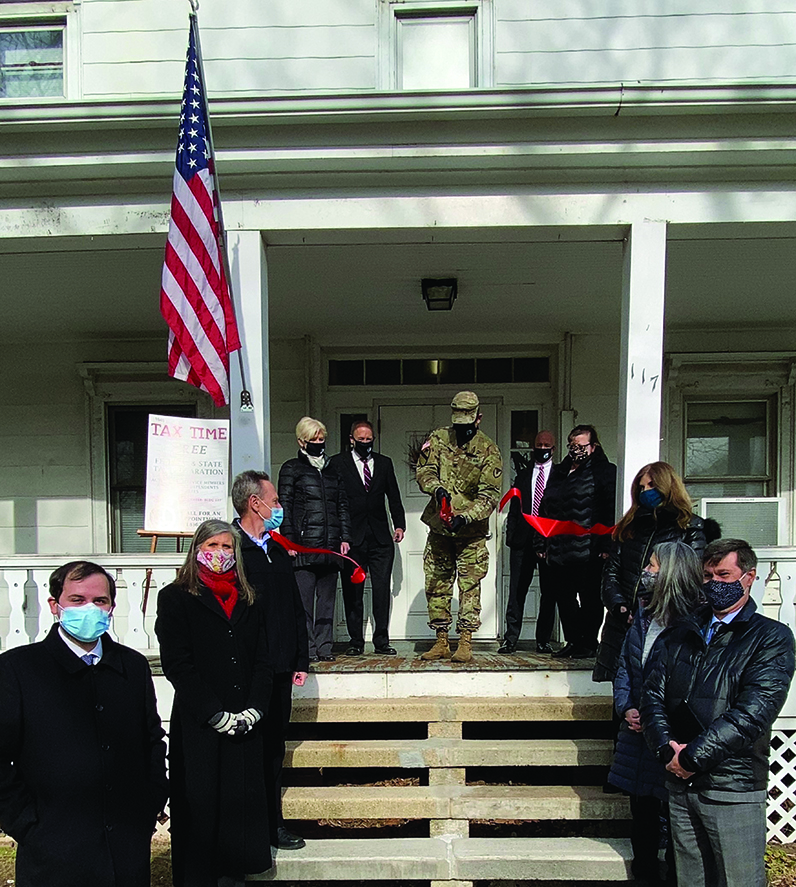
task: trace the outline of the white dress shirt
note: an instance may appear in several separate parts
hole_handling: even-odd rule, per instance
[[[363,485],[364,485],[364,466],[362,458],[357,454],[356,450],[351,449],[351,454]],[[371,483],[373,476],[373,464],[374,462],[372,452],[366,461],[371,475]]]

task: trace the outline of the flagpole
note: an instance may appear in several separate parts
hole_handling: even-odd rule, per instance
[[[219,183],[209,110],[198,22],[199,0],[189,0],[192,11],[189,15],[195,34],[197,66],[202,83],[202,96],[209,152],[212,159],[212,172],[217,204],[216,209],[218,218],[220,249],[233,312],[238,320],[233,283],[229,261],[227,237],[223,217]],[[242,353],[242,345],[237,351],[242,388],[241,393],[240,410],[244,412],[254,412],[252,397],[247,385]]]

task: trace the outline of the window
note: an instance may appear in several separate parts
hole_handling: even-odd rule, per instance
[[[447,14],[396,14],[396,30],[397,88],[407,90],[450,89],[466,89],[476,85],[476,48],[475,11],[465,15]]]
[[[61,97],[65,95],[64,69],[64,24],[42,24],[28,27],[0,27],[0,98],[49,97]]]
[[[493,82],[493,25],[492,0],[382,0],[379,7],[380,81],[383,89],[416,90],[457,90],[491,86]]]
[[[328,386],[351,386],[446,385],[496,384],[503,383],[548,383],[550,378],[550,357],[508,357],[504,358],[451,358],[433,359],[417,358],[329,360],[328,369]]]
[[[771,496],[773,488],[771,442],[773,438],[771,424],[772,403],[766,399],[728,401],[691,401],[686,404],[685,478],[690,494],[695,498],[710,497]]]

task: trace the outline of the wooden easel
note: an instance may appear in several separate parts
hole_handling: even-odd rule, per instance
[[[176,539],[176,552],[182,552],[184,539],[192,539],[194,532],[167,532],[147,531],[143,529],[139,529],[136,534],[142,538],[148,538],[151,540],[150,545],[150,553],[154,554],[157,550],[158,540],[172,538]],[[153,570],[150,566],[146,572],[142,601],[142,612],[145,616],[147,606]]]

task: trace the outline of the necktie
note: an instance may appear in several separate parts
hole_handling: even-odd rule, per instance
[[[365,491],[368,492],[370,487],[371,481],[371,472],[368,463],[368,459],[362,459],[363,467],[363,476]]]
[[[543,497],[545,485],[544,472],[540,467],[535,484],[531,515],[538,516],[539,512],[539,507]]]
[[[91,653],[86,653],[80,657],[82,661],[84,661],[87,665],[91,666],[94,664],[95,654]]]
[[[715,632],[720,624],[721,623],[717,621],[711,623],[706,630],[705,637],[706,644],[709,644]]]

